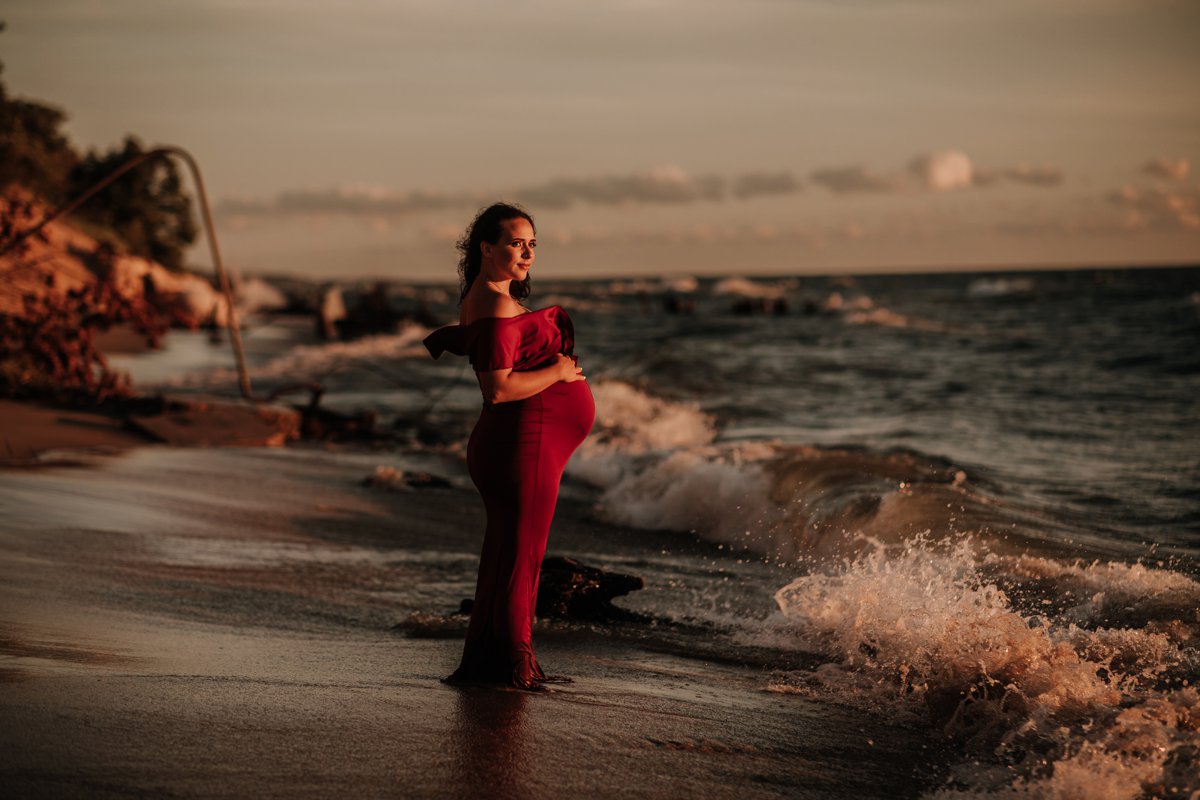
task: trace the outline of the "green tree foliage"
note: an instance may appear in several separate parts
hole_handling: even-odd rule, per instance
[[[60,129],[67,116],[62,110],[39,102],[12,97],[0,79],[0,191],[14,182],[28,188],[54,207],[68,201],[145,150],[137,138],[128,135],[122,144],[104,153],[90,152],[82,158]],[[91,231],[132,253],[155,260],[172,269],[181,269],[185,247],[194,242],[198,231],[191,206],[174,162],[162,158],[137,168],[116,181],[75,212],[77,218],[91,224]]]
[[[2,81],[0,81],[0,189],[14,182],[24,185],[52,203],[60,203],[66,199],[63,195],[69,188],[68,182],[70,173],[78,161],[78,157],[60,128],[66,117],[64,112],[54,107],[11,97]],[[0,62],[0,75],[4,68]]]
[[[181,269],[185,247],[195,241],[197,230],[189,196],[184,193],[181,178],[174,162],[163,157],[140,166],[123,176],[76,211],[77,215],[114,233],[130,251],[156,261],[171,269]],[[122,165],[146,151],[136,137],[127,136],[122,145],[105,153],[89,152],[70,173],[72,195],[81,192],[110,174]]]

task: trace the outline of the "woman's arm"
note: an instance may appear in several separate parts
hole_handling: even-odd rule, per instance
[[[571,357],[558,353],[556,363],[538,370],[515,372],[511,369],[506,369],[476,373],[485,401],[492,404],[509,402],[525,399],[533,396],[559,381],[570,382],[587,379]]]

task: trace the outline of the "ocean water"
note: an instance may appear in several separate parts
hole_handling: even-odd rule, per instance
[[[624,604],[663,620],[766,668],[762,686],[785,703],[796,694],[899,716],[962,748],[935,797],[1193,797],[1200,784],[1200,269],[1146,269],[877,277],[687,279],[535,282],[531,306],[562,305],[575,321],[578,354],[597,401],[596,428],[569,464],[563,493],[609,524],[656,533],[646,551],[587,555],[646,576],[648,587]],[[370,408],[399,430],[405,456],[460,453],[479,408],[478,388],[463,360],[429,360],[420,327],[346,344],[316,344],[308,320],[263,318],[246,331],[256,391],[315,380],[325,387],[324,405],[349,411]],[[233,377],[199,338],[173,334],[164,353],[123,360],[138,384],[180,391],[230,391]],[[449,287],[393,286],[398,303],[419,297],[448,323],[458,319]]]

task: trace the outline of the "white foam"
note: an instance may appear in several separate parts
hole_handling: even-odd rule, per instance
[[[712,291],[713,295],[731,295],[754,299],[778,299],[782,298],[797,285],[795,281],[781,281],[773,283],[756,282],[746,278],[734,276],[721,280],[713,286]]]
[[[611,521],[640,528],[690,531],[721,541],[763,546],[757,539],[762,531],[771,528],[765,517],[770,506],[767,495],[768,480],[757,471],[737,463],[721,452],[709,450],[680,450],[640,470],[628,472],[607,488],[599,503],[601,514]]]
[[[1021,277],[1013,278],[977,278],[970,283],[967,288],[967,295],[973,297],[999,297],[1032,293],[1034,289],[1033,279]]]
[[[815,553],[844,553],[862,546],[853,539],[860,531],[881,538],[897,538],[931,528],[940,532],[971,527],[971,510],[980,504],[966,485],[966,475],[932,467],[911,456],[818,449],[776,441],[717,442],[714,421],[694,404],[653,397],[626,383],[600,380],[592,387],[598,413],[592,432],[567,465],[571,475],[604,489],[597,511],[608,520],[635,527],[693,532],[715,541],[748,548],[768,557],[791,560]]]
[[[640,528],[692,531],[724,541],[742,540],[770,527],[754,517],[769,509],[769,481],[758,465],[775,452],[771,443],[712,444],[716,434],[713,419],[694,405],[653,397],[624,382],[603,380],[592,387],[597,410],[593,432],[575,454],[567,468],[572,475],[605,489],[596,507],[601,516],[611,521]]]
[[[642,278],[635,278],[626,280],[619,280],[611,282],[607,288],[610,293],[616,295],[621,295],[651,293],[661,291],[662,287],[661,283],[654,280]]]
[[[279,289],[259,278],[244,279],[237,287],[236,301],[239,312],[246,312],[280,310],[286,307],[288,303],[287,297]]]
[[[946,326],[933,321],[905,315],[883,307],[877,307],[873,299],[865,295],[857,295],[847,298],[839,292],[831,292],[820,304],[821,310],[828,313],[840,313],[848,324],[876,326],[941,332],[947,330]]]
[[[331,368],[348,361],[363,360],[427,357],[427,352],[420,343],[430,330],[414,323],[405,323],[399,333],[391,335],[375,335],[348,342],[336,342],[319,345],[295,347],[287,353],[250,370],[250,376],[255,379],[287,378],[297,382],[316,379]],[[183,376],[170,380],[169,385],[200,386],[228,383],[237,376],[233,369],[221,369],[208,372]]]
[[[1200,585],[1184,574],[1138,563],[1064,561],[1030,556],[1002,557],[989,553],[982,563],[986,565],[998,565],[1004,573],[1020,580],[1038,579],[1053,582],[1057,594],[1079,598],[1079,602],[1060,612],[1063,617],[1079,624],[1144,623],[1149,620],[1167,617],[1184,619],[1200,623]]]
[[[653,397],[622,381],[598,381],[591,387],[596,406],[596,417],[592,432],[573,456],[568,466],[569,473],[600,487],[609,487],[636,473],[645,463],[644,455],[668,452],[676,448],[706,444],[715,437],[712,419],[693,404],[675,403]]]
[[[830,573],[817,572],[798,578],[777,592],[776,600],[787,623],[781,633],[792,646],[831,658],[821,669],[784,676],[772,687],[781,692],[819,693],[852,704],[905,712],[930,719],[992,765],[974,762],[954,772],[956,785],[933,795],[940,798],[993,797],[1139,797],[1145,786],[1184,783],[1181,797],[1200,790],[1200,777],[1172,774],[1171,757],[1188,757],[1200,743],[1200,706],[1195,688],[1157,689],[1164,676],[1195,674],[1197,627],[1176,619],[1173,630],[1084,628],[1064,619],[1021,614],[998,584],[983,577],[969,541],[963,539],[950,548],[936,548],[921,540],[898,549],[879,546]],[[1200,603],[1200,584],[1178,573],[1136,565],[1068,564],[1047,559],[1007,560],[1016,572],[1003,576],[1019,583],[1034,571],[1070,576],[1136,603],[1169,595]]]
[[[946,326],[933,321],[901,314],[886,308],[879,307],[868,311],[851,311],[844,315],[844,320],[850,324],[920,330],[934,332],[944,332],[948,330]]]
[[[698,288],[699,284],[697,278],[690,276],[680,276],[676,277],[663,277],[663,289],[678,293],[688,293],[695,292]]]
[[[859,295],[849,299],[845,298],[840,292],[832,292],[821,302],[821,310],[828,312],[864,311],[874,308],[874,302],[869,296]]]
[[[697,290],[699,283],[695,277],[686,276],[665,276],[659,279],[640,278],[614,281],[601,289],[605,293],[614,295],[647,294],[657,294],[665,292],[684,293],[690,293]]]
[[[609,380],[596,383],[592,388],[596,406],[596,420],[592,435],[587,442],[588,448],[602,447],[635,455],[657,450],[709,444],[715,436],[714,420],[692,403],[670,401],[652,396],[625,382]]]

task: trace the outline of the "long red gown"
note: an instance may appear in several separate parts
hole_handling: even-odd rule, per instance
[[[528,688],[544,677],[534,655],[530,638],[540,572],[561,479],[568,458],[590,432],[596,409],[587,381],[556,382],[534,396],[521,400],[494,404],[485,402],[468,444],[468,470],[485,503],[487,522],[474,602],[461,664],[449,680],[503,682]],[[559,352],[573,357],[574,329],[563,307],[554,305],[510,318],[484,317],[469,324],[443,327],[423,340],[434,359],[444,351],[467,356],[477,373],[509,368],[528,372],[553,364]]]

